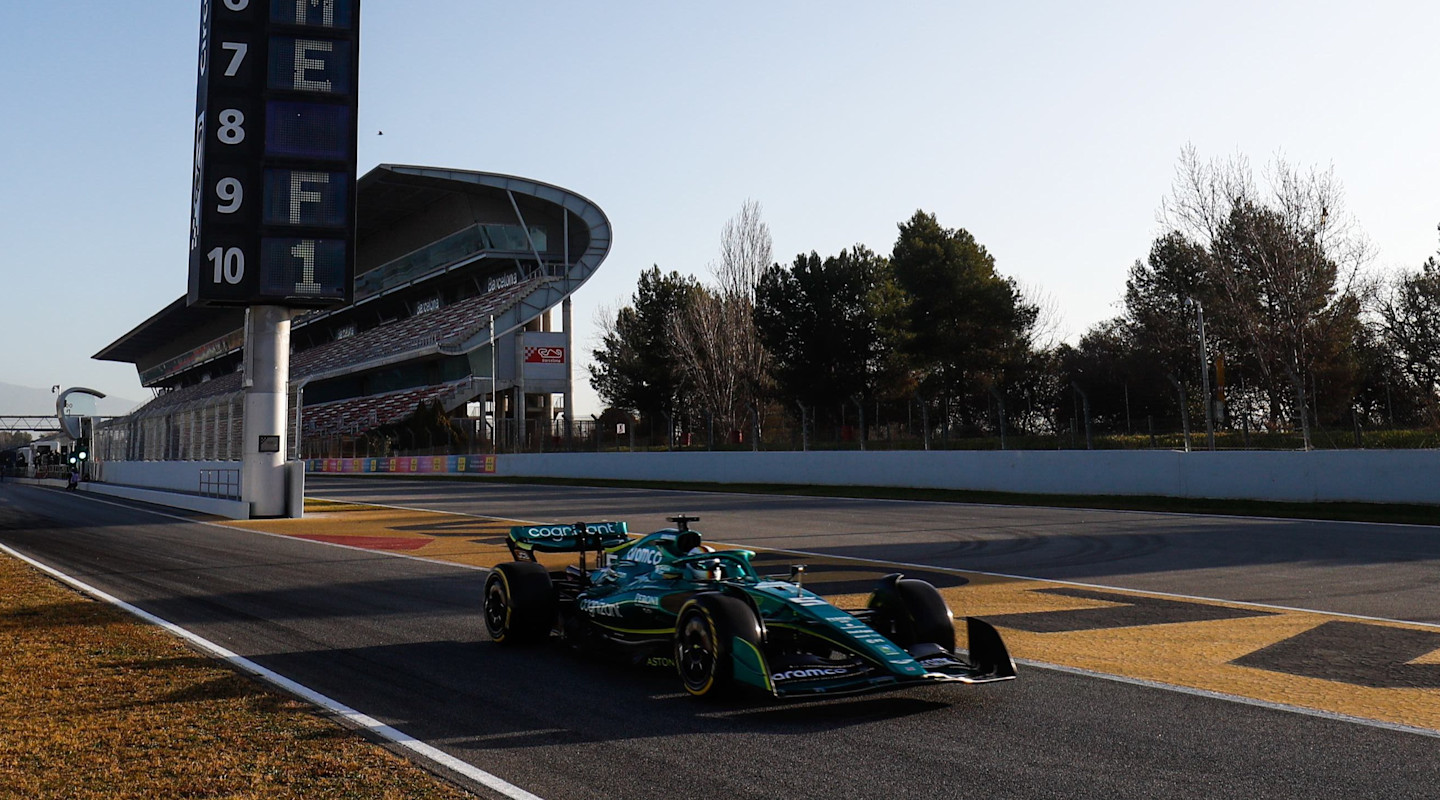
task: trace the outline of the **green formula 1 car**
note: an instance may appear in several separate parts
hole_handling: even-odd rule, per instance
[[[701,534],[688,526],[696,517],[670,517],[677,527],[631,539],[623,522],[512,527],[507,542],[515,561],[499,564],[487,578],[484,590],[484,620],[491,639],[503,644],[543,641],[556,633],[577,649],[618,651],[634,663],[675,667],[687,692],[697,697],[724,696],[749,688],[782,698],[875,691],[928,683],[982,683],[1014,679],[1016,671],[1002,638],[990,624],[968,617],[968,656],[957,653],[952,613],[932,584],[892,574],[879,581],[864,609],[841,610],[802,586],[803,567],[792,567],[788,577],[760,576],[751,564],[751,550],[716,550],[702,543]],[[579,563],[554,573],[536,560],[536,553],[576,553]],[[587,555],[594,553],[595,563],[587,568]]]

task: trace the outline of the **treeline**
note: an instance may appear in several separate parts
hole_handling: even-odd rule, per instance
[[[946,226],[923,210],[902,223],[888,256],[858,245],[834,255],[800,254],[787,265],[771,261],[769,231],[753,201],[725,226],[712,284],[654,267],[643,273],[629,305],[601,316],[601,345],[593,352],[592,383],[604,402],[675,430],[694,430],[708,422],[743,431],[780,413],[817,427],[856,423],[858,417],[923,420],[929,430],[945,435],[1046,434],[1083,426],[1116,432],[1205,427],[1242,432],[1296,431],[1308,447],[1312,430],[1440,425],[1440,263],[1432,256],[1420,268],[1383,279],[1368,274],[1372,250],[1343,208],[1340,186],[1331,172],[1303,171],[1277,159],[1259,186],[1245,160],[1203,161],[1187,147],[1159,215],[1164,231],[1129,271],[1120,315],[1090,328],[1075,345],[1043,341],[1047,308],[997,269],[994,256],[966,230]]]

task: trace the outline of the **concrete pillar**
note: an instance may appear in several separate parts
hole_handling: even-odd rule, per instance
[[[525,353],[524,348],[524,328],[514,332],[515,342],[515,384],[514,393],[515,403],[516,437],[515,448],[517,452],[525,450],[526,414],[524,368]]]
[[[247,309],[245,324],[242,475],[242,500],[250,504],[250,517],[280,517],[287,513],[286,499],[288,483],[285,467],[287,448],[287,398],[291,310],[276,306],[254,306]],[[262,442],[267,446],[261,451]]]
[[[573,433],[574,407],[574,344],[572,330],[572,304],[571,297],[567,293],[562,302],[562,323],[565,340],[565,386],[563,397],[565,424],[564,438],[567,449],[571,449]]]

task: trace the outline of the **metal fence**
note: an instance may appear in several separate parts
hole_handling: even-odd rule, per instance
[[[93,431],[92,456],[97,462],[116,461],[239,461],[243,454],[243,396],[239,393],[231,393],[171,406],[157,405],[138,413],[97,423]],[[300,458],[295,432],[295,411],[296,395],[293,390],[289,395],[287,440],[290,444],[289,457]]]
[[[1115,449],[1210,450],[1212,442],[1202,426],[1186,433],[1183,426],[1151,417],[1134,420],[1129,428],[1075,418],[1043,432],[1001,426],[996,422],[989,426],[928,424],[918,419],[857,419],[846,424],[819,424],[798,416],[771,415],[743,427],[709,418],[690,423],[652,424],[644,420],[584,420],[567,426],[563,418],[547,425],[544,420],[529,420],[521,427],[512,420],[502,420],[493,436],[489,424],[470,419],[471,435],[459,437],[422,436],[381,439],[364,435],[328,437],[303,443],[307,458],[461,455],[467,453],[669,451],[899,450],[984,449],[1000,450]],[[1313,426],[1309,446],[1314,449],[1387,448],[1440,448],[1440,430],[1361,426],[1342,428]],[[1213,450],[1303,450],[1306,446],[1303,433],[1222,426],[1213,433]]]
[[[377,431],[296,438],[294,394],[290,398],[289,454],[291,458],[327,458],[557,452],[806,450],[1051,449],[1276,450],[1375,448],[1440,448],[1440,427],[1392,425],[1383,415],[1352,414],[1309,419],[1308,437],[1298,424],[1277,424],[1244,412],[1242,405],[1212,418],[1209,433],[1201,407],[1161,415],[1125,412],[1091,415],[1087,395],[1048,409],[998,399],[963,418],[942,400],[920,400],[898,405],[847,403],[819,409],[771,404],[734,415],[700,412],[674,418],[646,419],[611,410],[600,416],[568,423],[563,414],[552,420],[452,418],[448,430],[393,428],[383,435]],[[240,460],[242,453],[242,400],[237,393],[97,424],[92,449],[96,460]]]
[[[239,499],[241,495],[241,469],[201,469],[198,481],[198,492],[201,496],[214,498],[229,499]]]

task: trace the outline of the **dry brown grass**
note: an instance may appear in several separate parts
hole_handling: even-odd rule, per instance
[[[307,704],[274,691],[188,649],[176,639],[109,606],[80,596],[20,562],[0,555],[0,798],[425,798],[466,798],[470,795],[433,776],[408,761],[314,713]]]

